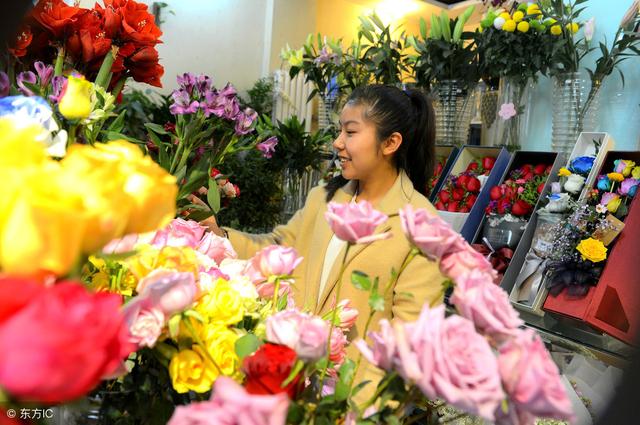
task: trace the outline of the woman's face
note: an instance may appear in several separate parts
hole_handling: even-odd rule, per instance
[[[368,176],[372,175],[385,159],[376,138],[376,129],[373,123],[364,119],[364,106],[347,104],[343,109],[340,116],[340,133],[333,143],[333,146],[336,151],[342,167],[342,176],[347,179],[351,180],[355,179],[360,180],[367,179]]]

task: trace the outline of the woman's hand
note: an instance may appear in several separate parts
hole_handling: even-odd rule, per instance
[[[209,231],[210,231],[217,235],[222,237],[226,237],[226,233],[218,226],[217,221],[214,215],[213,215],[199,222],[202,225],[207,227]],[[210,207],[198,197],[190,193],[187,198],[192,204],[198,205],[203,207],[208,210],[210,210]]]

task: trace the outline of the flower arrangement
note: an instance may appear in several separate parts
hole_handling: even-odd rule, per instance
[[[538,164],[534,166],[531,164],[524,164],[524,165],[510,172],[507,178],[502,184],[492,187],[490,191],[490,202],[484,212],[489,215],[509,215],[525,222],[531,214],[536,203],[543,189],[549,174],[551,166],[544,164]]]
[[[551,195],[548,196],[548,203],[543,209],[544,212],[553,213],[562,213],[574,209],[577,201],[583,189],[586,179],[590,173],[595,160],[595,156],[581,156],[573,159],[569,162],[568,167],[563,167],[558,171],[559,181],[551,184]],[[596,148],[600,145],[595,140]]]
[[[456,307],[456,314],[446,318],[444,308],[425,305],[418,320],[414,322],[381,322],[379,331],[366,334],[371,342],[360,340],[354,342],[363,355],[357,362],[344,358],[344,326],[349,327],[357,313],[349,310],[348,303],[342,303],[327,315],[328,322],[294,308],[283,309],[266,318],[266,330],[245,353],[242,369],[247,378],[242,386],[227,377],[217,378],[210,399],[177,408],[169,424],[201,423],[201,418],[224,418],[231,423],[365,423],[408,423],[416,420],[437,421],[446,402],[467,414],[508,423],[532,423],[534,417],[539,416],[567,419],[571,418],[571,406],[551,359],[539,337],[532,330],[520,330],[521,321],[510,305],[507,295],[492,283],[493,271],[489,263],[443,221],[424,210],[414,210],[408,206],[400,212],[404,233],[414,247],[403,268],[419,255],[440,260],[440,269],[456,283],[451,300]],[[376,234],[374,229],[388,218],[365,202],[354,204],[330,204],[326,216],[336,235],[347,242],[349,247],[390,237],[388,233]],[[362,358],[383,370],[384,374],[372,396],[356,403],[354,397],[367,384],[354,382]],[[369,296],[371,312],[385,308],[377,283],[361,272],[355,272],[351,281]],[[414,405],[420,409],[418,416],[409,414]]]
[[[600,212],[605,212],[605,210],[614,215],[617,219],[623,220],[628,213],[628,205],[634,197],[638,189],[640,182],[640,166],[636,166],[634,161],[621,159],[614,160],[614,170],[610,173],[598,175],[596,182],[596,186],[590,195],[591,201],[596,203],[596,209]]]
[[[434,168],[434,174],[427,183],[427,187],[426,194],[429,195],[435,186],[439,179],[441,175],[444,168],[445,162],[447,161],[447,157],[439,157]]]
[[[221,209],[221,192],[228,197],[233,197],[230,189],[225,189],[224,182],[221,189],[218,184],[220,178],[212,172],[212,168],[221,169],[226,157],[237,152],[260,148],[266,156],[270,155],[277,141],[273,139],[261,141],[253,136],[258,114],[250,108],[241,109],[235,88],[230,83],[220,90],[216,88],[208,76],[186,73],[177,77],[179,87],[173,91],[170,112],[175,116],[175,123],[169,123],[164,126],[152,123],[146,124],[151,145],[150,150],[161,166],[174,175],[180,184],[180,190],[178,194],[179,206],[181,210],[201,208],[190,203],[185,199],[193,192],[204,186],[208,186],[207,199],[213,213]],[[201,214],[212,214],[204,211],[197,211]]]
[[[443,189],[438,192],[437,199],[435,206],[438,210],[453,212],[468,213],[474,205],[483,182],[477,177],[489,174],[495,163],[495,157],[487,156],[469,163],[465,171],[456,176],[450,177]]]

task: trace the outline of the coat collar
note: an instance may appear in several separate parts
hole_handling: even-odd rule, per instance
[[[401,170],[393,185],[387,193],[374,208],[390,217],[398,215],[398,209],[402,206],[410,202],[413,195],[414,190],[412,182],[404,171]],[[315,311],[317,313],[323,309],[332,293],[337,285],[342,261],[344,254],[345,246],[336,258],[331,270],[321,297],[316,305],[318,299],[319,281],[313,294],[314,298],[311,304],[316,306]],[[350,202],[354,195],[357,185],[357,181],[351,181],[336,192],[333,201],[338,202]],[[349,250],[345,263],[345,268],[353,261],[355,257],[362,253],[370,244],[353,245]],[[375,231],[375,234],[383,233],[390,230],[391,226],[386,222],[378,226]],[[320,236],[327,245],[332,233],[330,228],[327,223],[326,227],[327,233]],[[347,283],[351,279],[346,279]]]

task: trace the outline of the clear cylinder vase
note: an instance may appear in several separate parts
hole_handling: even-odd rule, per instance
[[[498,108],[499,88],[498,84],[487,84],[486,90],[481,93],[480,100],[480,118],[483,126],[482,133],[482,145],[493,146],[496,139],[496,135],[498,126],[497,122],[498,114],[497,116]]]
[[[436,83],[434,89],[434,107],[436,115],[436,141],[440,144],[455,145],[460,146],[467,143],[469,135],[469,130],[472,117],[472,111],[474,91],[466,86],[462,81],[454,80],[444,80]]]
[[[599,81],[591,81],[578,72],[559,74],[553,78],[553,85],[552,149],[557,152],[567,155],[571,152],[580,133],[597,131],[597,119],[599,108],[599,95],[601,85]]]
[[[521,149],[523,138],[527,136],[532,107],[532,98],[535,85],[532,79],[524,80],[515,78],[503,77],[500,81],[500,90],[497,106],[498,111],[496,119],[497,123],[497,130],[495,134],[494,146],[503,146],[512,152]]]
[[[301,176],[296,170],[288,168],[284,170],[283,183],[283,215],[285,221],[292,217],[294,213],[303,207],[309,192],[312,188],[318,184],[322,176],[319,171],[309,168],[304,171]]]

